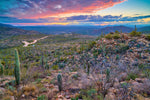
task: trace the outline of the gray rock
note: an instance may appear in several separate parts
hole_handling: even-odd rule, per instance
[[[127,73],[121,73],[118,77],[119,82],[124,81],[127,77]]]

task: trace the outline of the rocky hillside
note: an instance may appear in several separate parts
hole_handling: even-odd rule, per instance
[[[110,32],[115,32],[116,30],[120,32],[122,31],[124,33],[128,33],[134,30],[133,29],[133,28],[125,26],[110,26],[102,28],[101,28],[98,30],[100,34],[101,33],[106,33],[106,34]]]
[[[0,78],[0,87],[1,98],[5,100],[9,98],[13,99],[24,100],[28,99],[47,100],[111,100],[150,100],[150,35],[143,35],[137,32],[133,32],[129,34],[119,33],[113,33],[103,36],[101,36],[94,40],[90,41],[80,41],[76,38],[69,40],[69,35],[65,35],[62,39],[60,36],[56,37],[53,36],[41,41],[37,43],[35,47],[29,47],[25,48],[19,47],[17,48],[19,52],[21,66],[20,69],[21,74],[21,78],[19,86],[17,86],[14,80],[13,71],[13,64],[14,52],[12,49],[2,50],[0,51],[2,55],[2,65],[5,66],[4,77]],[[12,59],[8,62],[7,62],[6,58]],[[51,45],[51,39],[54,39],[54,41]]]

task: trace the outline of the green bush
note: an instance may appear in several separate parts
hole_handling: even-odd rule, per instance
[[[104,37],[107,39],[112,39],[113,36],[110,34],[108,34]]]
[[[132,31],[129,35],[132,36],[141,36],[141,32]]]
[[[82,97],[83,100],[103,100],[103,94],[99,93],[101,94],[97,94],[97,90],[95,89],[87,89],[85,90],[81,90],[79,98],[80,97]]]
[[[118,32],[116,29],[115,34],[119,34],[119,30]]]
[[[149,34],[145,36],[145,40],[146,38],[149,42],[150,40],[150,34]]]
[[[88,50],[89,50],[94,47],[94,45],[97,43],[94,41],[90,41],[88,44]]]
[[[4,73],[4,68],[2,64],[1,63],[1,59],[0,61],[0,75],[3,75]]]
[[[37,97],[37,100],[48,100],[48,98],[44,95],[40,95],[42,96]]]
[[[58,70],[59,66],[57,65],[53,65],[52,69],[54,70]]]
[[[120,37],[121,36],[117,33],[116,32],[113,36],[114,39],[119,39]]]
[[[118,47],[116,49],[116,53],[122,53],[126,52],[129,48],[129,46],[125,44],[121,43],[120,43]]]
[[[74,98],[71,98],[71,100],[78,100],[78,97]]]
[[[150,79],[150,69],[147,69],[143,70],[144,75],[148,78]]]
[[[127,80],[131,80],[130,79],[134,80],[138,77],[137,74],[133,73],[129,73],[127,77]]]
[[[138,65],[139,69],[144,69],[145,67],[145,65],[144,64],[140,64]]]

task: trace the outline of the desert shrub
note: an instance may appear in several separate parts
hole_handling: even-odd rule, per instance
[[[150,34],[149,34],[145,36],[145,40],[146,39],[150,41]]]
[[[45,96],[47,95],[42,95],[38,97],[37,96],[37,100],[47,100],[49,99]]]
[[[22,94],[23,94],[27,97],[31,95],[32,96],[34,96],[40,92],[38,90],[34,85],[30,84],[25,86],[22,88]]]
[[[133,73],[129,73],[127,77],[127,80],[131,80],[130,79],[134,80],[138,77],[137,74]]]
[[[94,47],[94,45],[97,43],[94,41],[90,41],[88,44],[88,50],[89,50]]]
[[[35,80],[37,82],[35,83],[40,83],[42,79],[40,78],[39,78]]]
[[[59,63],[58,65],[60,69],[64,68],[65,67],[65,63]]]
[[[67,62],[67,58],[65,57],[60,57],[59,62]]]
[[[102,53],[102,50],[100,49],[94,49],[93,51],[93,55],[96,59],[98,56],[98,55]]]
[[[28,68],[28,65],[26,64],[24,64],[23,67]]]
[[[96,89],[90,89],[92,90],[88,90],[87,93],[89,96],[92,96],[97,93]]]
[[[75,98],[71,98],[71,100],[78,100],[80,98],[77,97]]]
[[[64,51],[64,54],[67,55],[72,55],[74,53],[69,51]]]
[[[119,39],[120,37],[121,36],[117,33],[116,32],[113,36],[114,39]]]
[[[125,44],[121,43],[122,44],[118,44],[120,45],[116,47],[116,53],[122,53],[127,52],[125,51],[129,49],[129,46]]]
[[[116,29],[115,34],[119,34],[119,30],[118,32]]]
[[[145,67],[145,65],[144,64],[140,64],[138,65],[139,69],[144,69]]]
[[[12,99],[11,96],[5,96],[4,95],[3,100],[11,100]]]
[[[45,88],[41,88],[39,91],[40,93],[47,92],[47,89]]]
[[[81,44],[79,49],[78,53],[80,53],[87,49],[87,47],[85,45]]]
[[[102,34],[96,38],[96,41],[102,39],[100,38],[104,38],[104,34],[100,33]]]
[[[131,31],[133,32],[129,33],[130,36],[141,36],[141,32]]]
[[[4,75],[9,75],[10,76],[14,75],[14,69],[5,69],[4,71]]]
[[[147,69],[143,70],[144,75],[148,78],[150,79],[150,69]]]
[[[93,52],[93,54],[97,54],[98,55],[102,53],[102,50],[100,49],[94,49]]]
[[[57,65],[53,65],[52,68],[54,70],[58,70],[59,66]]]
[[[104,37],[107,39],[112,39],[113,35],[112,37],[112,34],[108,34]]]
[[[121,84],[121,86],[122,88],[127,86],[129,84],[125,82]]]
[[[76,80],[79,78],[79,74],[76,74],[71,77]]]
[[[43,74],[38,72],[40,71],[34,71],[32,74],[31,78],[37,78]]]
[[[28,75],[27,74],[27,69],[24,67],[22,67],[21,70],[22,74],[21,72],[21,79],[22,81],[26,79]]]
[[[102,94],[97,94],[97,90],[95,89],[91,89],[87,90],[81,90],[79,98],[80,97],[82,97],[83,100],[103,100],[103,98]]]

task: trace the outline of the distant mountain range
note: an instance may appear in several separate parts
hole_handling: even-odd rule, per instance
[[[47,34],[54,34],[69,33],[75,33],[89,35],[101,35],[99,34],[104,33],[106,34],[111,32],[115,32],[116,30],[120,32],[127,33],[128,33],[134,30],[135,29],[130,27],[124,26],[108,26],[104,27],[100,26],[22,26],[24,27],[19,27],[19,28],[27,30],[33,30],[41,32]],[[136,29],[139,31],[145,33],[150,33],[150,26],[145,26],[147,27],[143,27]]]
[[[98,33],[105,33],[106,34],[111,32],[115,32],[116,30],[120,32],[127,33],[131,32],[132,30],[133,32],[133,28],[124,26],[109,26],[107,27],[101,28],[97,30],[94,30]]]
[[[25,30],[33,30],[38,31],[42,33],[49,34],[56,34],[71,33],[75,33],[89,35],[93,35],[90,33],[93,33],[93,31],[98,29],[101,27],[97,26],[20,26],[22,27],[17,27]]]
[[[31,34],[42,34],[40,33],[49,34],[55,34],[70,33],[74,33],[86,35],[91,35],[95,36],[96,35],[101,35],[99,34],[104,33],[106,34],[111,32],[115,32],[116,30],[120,32],[127,33],[128,33],[134,30],[135,29],[130,27],[124,26],[105,26],[107,27],[99,26],[21,26],[15,27],[10,25],[4,24],[0,24],[0,38],[6,37],[6,36],[23,35],[28,34],[26,35]],[[150,33],[150,26],[147,26],[139,28],[137,30],[143,33]]]
[[[144,26],[146,27],[138,28],[138,32],[139,31],[143,33],[149,33],[150,35],[150,26]]]
[[[0,39],[5,38],[12,36],[19,35],[23,35],[36,34],[40,34],[42,33],[32,30],[34,31],[24,30],[10,25],[4,24],[0,24]]]
[[[14,27],[14,26],[6,24],[4,24],[0,23],[0,27]]]

